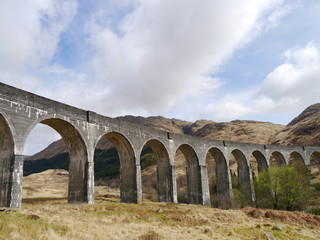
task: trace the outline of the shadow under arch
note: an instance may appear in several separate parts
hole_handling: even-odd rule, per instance
[[[310,169],[312,176],[313,174],[314,179],[312,181],[313,183],[317,182],[318,184],[320,181],[320,152],[316,151],[310,155]]]
[[[155,157],[157,161],[156,165],[157,165],[156,169],[157,177],[157,185],[158,201],[161,202],[172,202],[173,200],[173,195],[172,170],[170,164],[168,151],[164,145],[163,143],[158,140],[154,139],[152,139],[147,141],[144,145],[150,147],[155,156]]]
[[[250,171],[250,169],[245,156],[240,150],[236,149],[231,152],[231,153],[234,157],[238,165],[237,171],[238,175],[238,187],[239,191],[243,194],[245,202],[241,204],[244,205],[252,205],[254,201],[254,193]]]
[[[310,173],[304,159],[301,155],[300,153],[296,152],[291,152],[289,156],[288,165],[293,166],[296,170],[298,172],[306,176],[308,176]]]
[[[137,184],[137,177],[136,162],[135,153],[133,149],[132,145],[126,137],[120,133],[116,132],[110,132],[103,135],[99,140],[102,138],[107,138],[114,146],[117,150],[120,162],[120,201],[130,203],[138,203],[140,200]]]
[[[14,142],[12,133],[8,123],[2,114],[0,112],[0,190],[1,188],[0,195],[0,207],[10,207],[11,202],[12,182],[13,172],[12,172],[14,161]]]
[[[270,159],[270,166],[281,166],[286,165],[286,161],[284,156],[279,152],[277,151],[273,151],[275,152],[272,152]],[[272,158],[274,158],[275,162],[274,162]]]
[[[291,154],[290,152],[288,164],[294,166],[299,166],[304,165],[304,166],[306,165],[304,159],[301,155],[300,153],[296,152],[292,152]]]
[[[268,167],[267,161],[265,157],[260,151],[257,150],[252,153],[252,154],[256,160],[258,165],[258,173],[259,173],[269,168]]]
[[[200,171],[199,161],[196,153],[192,147],[190,145],[186,144],[182,144],[177,148],[176,153],[180,150],[184,156],[186,160],[187,165],[186,167],[187,183],[188,203],[191,204],[202,204],[202,189]]]
[[[210,189],[210,193],[211,197],[214,197],[214,190],[216,193],[216,199],[211,199],[211,202],[215,203],[211,205],[217,207],[226,208],[230,208],[230,201],[232,197],[232,191],[229,174],[228,171],[228,167],[226,159],[223,153],[217,148],[212,147],[208,152],[214,160],[215,162],[215,166],[213,170],[215,174],[215,190],[209,183]],[[207,166],[209,166],[208,159],[207,157]],[[209,172],[213,169],[208,169],[208,173]],[[210,181],[212,182],[212,178]]]
[[[58,132],[61,136],[65,143],[69,153],[69,160],[70,158],[69,168],[68,198],[68,203],[85,203],[91,201],[91,197],[88,193],[88,169],[89,165],[88,160],[88,154],[87,147],[83,139],[78,130],[75,126],[68,122],[59,118],[49,118],[40,121],[39,123],[44,124],[52,128]],[[35,123],[29,130],[27,134],[25,140],[27,137],[36,125]]]

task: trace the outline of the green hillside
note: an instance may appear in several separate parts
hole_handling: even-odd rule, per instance
[[[115,147],[107,149],[95,149],[94,163],[95,179],[99,180],[97,179],[108,177],[113,177],[119,174],[120,167],[120,163],[118,153]],[[39,160],[26,160],[24,163],[24,176],[45,171],[49,169],[61,169],[68,170],[69,162],[69,153],[61,153],[51,158],[47,158]],[[149,166],[156,164],[156,160],[150,148],[144,148],[142,152],[141,159],[141,164],[142,170]]]

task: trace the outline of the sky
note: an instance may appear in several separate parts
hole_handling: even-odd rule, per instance
[[[265,121],[282,124],[287,124],[309,105],[319,102],[320,76],[320,0],[215,0],[28,0],[0,0],[0,81],[7,84],[74,106],[111,117],[127,115],[154,116],[161,116],[191,121],[206,119],[219,122],[238,119]],[[25,148],[26,155],[38,151],[53,140],[58,139],[59,135],[46,127],[38,125],[31,134]]]

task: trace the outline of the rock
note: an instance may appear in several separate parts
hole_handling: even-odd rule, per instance
[[[15,209],[9,208],[4,208],[0,209],[0,211],[5,212],[10,212],[14,210]]]
[[[264,234],[267,238],[269,240],[275,240],[273,233],[269,232],[265,232]]]
[[[273,226],[272,230],[281,231],[282,231],[282,227],[281,227],[277,225]]]
[[[28,217],[33,220],[37,220],[40,219],[40,216],[39,216],[35,214],[30,214]]]
[[[162,214],[163,212],[163,210],[162,209],[158,209],[157,212],[157,213]]]

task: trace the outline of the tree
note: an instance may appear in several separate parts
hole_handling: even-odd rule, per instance
[[[295,167],[289,166],[283,166],[279,167],[272,167],[260,173],[257,180],[255,180],[255,184],[256,203],[257,207],[266,208],[270,208],[288,210],[301,210],[305,207],[312,195],[310,187],[309,179],[307,174],[303,174],[303,171],[297,171]]]

